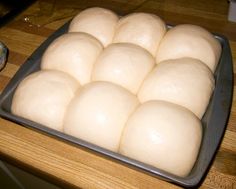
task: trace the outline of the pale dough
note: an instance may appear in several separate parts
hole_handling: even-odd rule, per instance
[[[12,113],[16,115],[30,120],[59,131],[62,131],[64,116],[68,105],[71,100],[74,96],[76,91],[80,86],[78,82],[72,77],[65,73],[57,71],[49,70],[51,71],[39,71],[32,74],[26,77],[18,86],[15,92],[13,97],[11,109]]]
[[[205,63],[211,70],[213,72],[214,72],[218,63],[221,53],[221,45],[219,41],[209,32],[205,29],[199,26],[187,24],[179,25],[174,27],[167,32],[162,40],[156,56],[156,62],[158,63],[165,60],[171,59],[175,59],[185,57],[189,57],[198,59]]]
[[[84,140],[115,152],[117,152],[119,146],[121,133],[126,122],[131,113],[133,112],[139,103],[139,102],[136,96],[130,93],[130,92],[119,86],[108,82],[93,82],[88,84],[81,88],[70,104],[65,118],[64,131],[66,133],[73,136]]]
[[[151,73],[147,77],[144,81],[139,91],[138,96],[141,102],[152,100],[163,100],[175,103],[185,107],[192,111],[196,115],[201,119],[207,107],[215,85],[213,74],[207,66],[199,60],[190,58],[183,58],[181,59],[176,59],[164,61],[157,65]]]
[[[81,12],[76,16],[73,19],[70,24],[69,28],[69,32],[84,32],[89,34],[95,37],[105,46],[106,46],[111,43],[114,35],[115,29],[117,23],[119,18],[118,17],[115,13],[110,10],[102,8],[94,7],[95,8],[90,8],[85,10]]]
[[[129,15],[128,15],[121,18],[118,23],[116,29],[115,35],[113,41],[113,43],[122,42],[133,43],[137,45],[139,45],[147,50],[154,56],[155,56],[160,42],[164,35],[166,31],[166,26],[163,20],[157,16],[153,14],[143,13],[134,13]]]
[[[122,86],[127,89],[132,93],[136,94],[144,79],[150,71],[151,71],[155,64],[155,60],[149,52],[142,48],[136,45],[127,43],[118,43],[107,46],[101,54],[95,63],[93,72],[92,77],[92,81],[108,81]]]
[[[202,134],[202,126],[200,120],[191,112],[185,108],[165,101],[149,101],[139,106],[137,110],[130,117],[124,129],[121,141],[119,152],[124,155],[154,166],[176,175],[183,177],[187,176],[191,170],[196,160],[201,142]]]
[[[84,33],[78,33],[70,33],[62,35],[51,43],[43,55],[41,63],[41,69],[52,69],[62,71],[67,73],[74,77],[83,85],[90,82],[92,69],[95,62],[100,53],[102,52],[103,48],[99,41],[95,38],[88,34]]]

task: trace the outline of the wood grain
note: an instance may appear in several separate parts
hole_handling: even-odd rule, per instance
[[[109,8],[120,14],[125,14],[140,11],[154,13],[162,17],[167,23],[172,24],[190,23],[200,25],[206,27],[209,31],[223,34],[230,40],[230,44],[234,65],[234,77],[236,73],[236,23],[227,21],[228,4],[226,0],[200,0],[196,1],[192,0],[167,0],[163,1],[159,0],[135,0],[131,1],[117,0],[108,1],[104,0],[99,1],[95,0],[85,1],[68,0],[62,1],[49,1],[45,3],[55,2],[53,10],[46,13],[42,11],[43,1],[38,0],[9,23],[0,29],[0,40],[4,42],[9,48],[9,56],[6,68],[0,72],[0,93],[18,69],[38,46],[52,33],[70,19],[82,9],[93,6],[97,6]],[[15,164],[48,180],[55,182],[62,183],[65,188],[71,187],[86,188],[160,188],[178,188],[178,186],[172,184],[158,179],[120,163],[87,150],[77,147],[44,134],[18,125],[9,121],[0,118],[0,157],[5,159]],[[209,172],[203,182],[200,188],[236,188],[236,91],[236,82],[234,82],[234,91],[231,112],[229,120],[225,134],[219,150]]]

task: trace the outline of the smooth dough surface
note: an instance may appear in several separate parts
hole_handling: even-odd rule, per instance
[[[95,62],[97,58],[103,49],[102,44],[95,38],[88,34],[84,33],[78,33],[70,33],[64,34],[52,42],[47,49],[43,55],[41,65],[41,69],[52,69],[61,71],[65,72],[69,74],[78,80],[82,85],[90,82],[91,78],[91,73]]]
[[[102,8],[94,7],[95,8],[90,8],[85,10],[81,12],[76,16],[75,16],[70,24],[69,28],[69,32],[83,32],[88,33],[93,36],[97,38],[104,46],[106,46],[111,43],[114,35],[115,29],[117,23],[119,18],[118,17],[115,13],[110,10]]]
[[[16,90],[13,97],[11,110],[13,114],[23,117],[30,120],[41,124],[56,130],[62,131],[63,122],[65,113],[68,105],[70,101],[73,97],[76,91],[80,86],[78,82],[72,77],[65,73],[51,70],[47,71],[39,71],[32,74],[26,77],[19,85]]]
[[[129,15],[128,15],[120,19],[117,25],[115,35],[113,41],[114,43],[121,42],[133,43],[142,47],[149,51],[153,56],[155,56],[160,42],[164,35],[166,31],[166,26],[163,20],[157,16],[153,14],[143,13],[134,13]]]
[[[190,110],[201,119],[207,107],[215,85],[213,74],[207,66],[199,60],[190,58],[183,58],[179,59],[176,59],[164,61],[157,65],[151,73],[147,76],[142,85],[139,91],[138,96],[141,102],[152,100],[163,100],[178,104],[187,108]]]
[[[201,142],[202,134],[202,129],[200,120],[191,112],[185,108],[165,101],[149,101],[139,106],[129,119],[124,129],[121,139],[119,152],[124,155],[154,166],[176,175],[183,177],[188,175],[192,168],[196,160]]]
[[[142,83],[147,74],[151,71],[155,64],[155,60],[149,52],[142,48],[136,45],[127,43],[117,43],[108,46],[101,54],[97,60],[94,66],[92,77],[92,81],[108,81],[122,86],[127,89],[132,93],[136,94]]]
[[[79,138],[107,149],[117,152],[120,140],[120,137],[124,126],[128,118],[138,105],[139,103],[137,97],[122,87],[108,82],[93,82],[88,84],[81,88],[70,104],[65,118],[64,132],[75,137]]]
[[[198,59],[205,63],[211,70],[213,72],[214,72],[218,63],[221,53],[221,45],[219,41],[209,32],[203,28],[195,25],[184,24],[182,25],[178,25],[170,29],[165,35],[160,44],[156,57],[156,62],[158,63],[165,60],[171,59],[175,59],[185,57],[189,57]]]

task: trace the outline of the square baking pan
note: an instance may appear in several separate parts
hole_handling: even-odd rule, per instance
[[[11,113],[11,103],[14,92],[17,86],[25,77],[33,72],[38,71],[40,68],[41,57],[48,46],[54,39],[67,32],[69,24],[68,22],[56,31],[31,55],[14,76],[0,95],[0,116],[4,118],[17,123],[21,126],[24,126],[50,135],[57,138],[94,151],[119,162],[138,170],[143,171],[156,177],[185,187],[195,187],[201,184],[207,173],[222,140],[226,127],[231,107],[233,84],[233,70],[231,53],[228,41],[224,36],[216,35],[215,36],[220,42],[222,46],[222,52],[219,64],[218,64],[217,69],[214,75],[215,77],[216,84],[214,92],[212,96],[206,112],[202,119],[203,131],[203,136],[201,145],[197,160],[192,170],[188,176],[184,177],[179,177],[154,167],[132,159],[126,157],[120,154],[113,152],[79,139],[49,128],[29,120],[16,116]]]

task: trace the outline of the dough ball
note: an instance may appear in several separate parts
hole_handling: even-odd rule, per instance
[[[161,42],[156,58],[156,62],[158,63],[165,60],[172,59],[176,59],[184,57],[189,57],[198,59],[205,63],[210,69],[214,72],[218,63],[221,53],[221,46],[219,40],[215,39],[213,35],[203,28],[199,26],[185,24],[179,25],[174,27],[167,32]]]
[[[93,82],[86,85],[80,89],[78,93],[71,102],[68,109],[65,119],[64,132],[75,137],[79,138],[104,148],[117,152],[119,147],[120,137],[124,126],[127,120],[130,115],[135,109],[139,103],[137,97],[130,93],[130,92],[119,86],[108,82]]]
[[[124,129],[121,139],[120,148],[119,150],[121,154],[151,165],[176,175],[183,177],[188,175],[192,168],[196,160],[201,142],[202,134],[202,130],[201,123],[197,117],[191,112],[183,107],[164,101],[149,101],[139,106],[129,119]]]
[[[101,54],[95,64],[92,76],[92,81],[108,81],[120,85],[128,90],[133,93],[136,94],[139,88],[147,74],[151,71],[155,64],[155,60],[149,52],[142,48],[136,45],[127,43],[117,43],[108,46]]]
[[[99,41],[95,39],[95,38],[88,34],[77,32],[79,33],[71,33],[65,34],[61,36],[51,43],[45,52],[42,58],[41,67],[43,69],[52,69],[62,71],[67,73],[76,78],[82,85],[90,82],[91,74],[93,68],[93,64],[94,64],[98,56],[102,52],[103,48]]]
[[[81,12],[76,16],[74,18],[71,22],[69,28],[69,32],[84,32],[89,34],[95,37],[105,46],[106,46],[111,43],[114,35],[115,29],[117,23],[119,18],[118,17],[115,13],[109,10],[103,8],[93,7],[95,8],[90,8],[85,10]]]
[[[166,26],[164,22],[157,16],[152,14],[144,13],[134,13],[121,18],[119,21],[116,28],[116,32],[113,41],[114,43],[121,42],[126,42],[135,44],[140,46],[144,48],[150,52],[153,56],[155,56],[160,42],[164,35],[166,31]]]
[[[12,113],[16,115],[30,120],[41,124],[56,130],[62,131],[64,116],[68,105],[71,100],[75,94],[80,85],[74,78],[65,73],[57,71],[50,70],[46,71],[39,71],[32,74],[26,77],[18,86],[15,92],[13,97],[11,109]]]
[[[183,58],[181,59],[176,59],[164,61],[157,65],[151,73],[147,77],[144,81],[139,91],[138,96],[141,102],[152,100],[163,100],[171,102],[185,107],[192,111],[195,115],[201,119],[207,107],[212,93],[214,89],[214,78],[212,73],[208,67],[199,60],[190,58]]]

